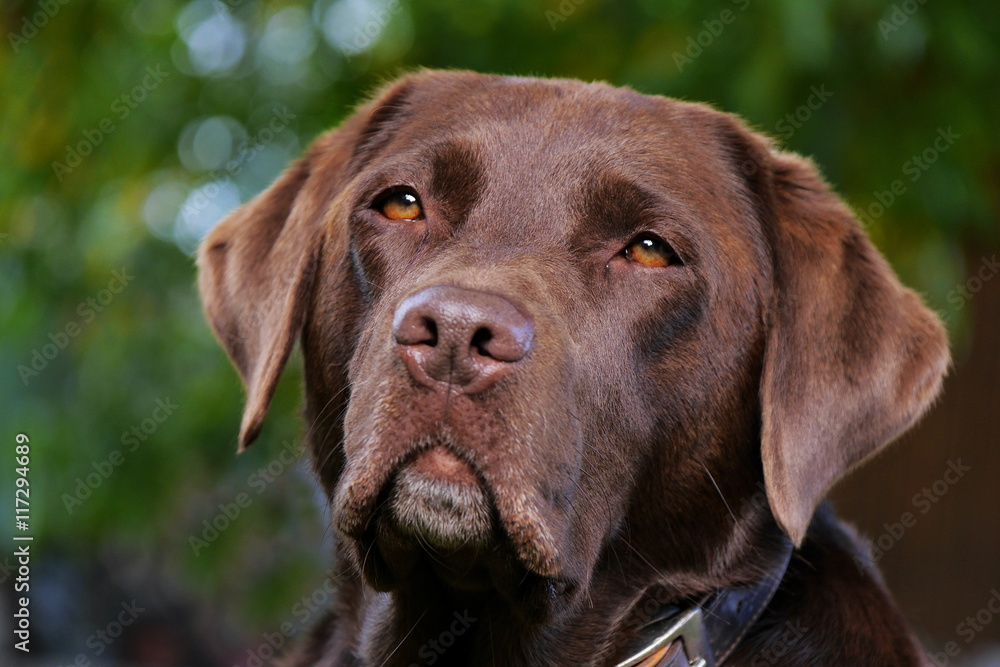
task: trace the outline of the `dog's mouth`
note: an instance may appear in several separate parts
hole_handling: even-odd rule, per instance
[[[442,445],[420,452],[399,470],[389,485],[386,498],[377,521],[390,523],[393,531],[402,537],[421,541],[430,548],[441,551],[450,551],[464,547],[483,548],[490,540],[495,522],[495,511],[482,481],[473,470],[472,466]]]
[[[492,561],[503,548],[505,540],[497,510],[485,481],[472,464],[443,443],[435,441],[418,448],[390,471],[367,514],[367,522],[352,534],[363,554],[362,571],[375,588],[391,589],[431,574],[453,589],[471,591],[486,589],[492,585]]]
[[[389,462],[369,459],[349,466],[335,501],[336,526],[350,541],[363,575],[374,589],[388,591],[437,580],[455,591],[507,590],[504,595],[519,596],[540,585],[548,590],[565,589],[555,565],[557,555],[548,530],[521,507],[523,495],[505,501],[506,495],[497,493],[482,473],[453,446],[448,438],[425,440],[394,465]]]
[[[373,564],[382,563],[396,581],[416,577],[423,570],[428,570],[453,589],[472,591],[487,589],[492,583],[490,556],[499,550],[504,539],[496,509],[484,482],[470,464],[445,447],[437,446],[419,452],[400,466],[383,490],[366,537],[378,553]]]

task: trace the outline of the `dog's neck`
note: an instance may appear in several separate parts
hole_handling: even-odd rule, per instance
[[[481,664],[528,665],[572,665],[631,664],[630,656],[655,656],[660,648],[671,646],[660,632],[702,604],[711,619],[702,629],[718,664],[745,634],[766,605],[784,571],[791,550],[786,540],[764,547],[765,560],[755,566],[760,575],[749,581],[743,572],[734,586],[717,589],[697,589],[661,581],[623,585],[622,572],[607,568],[596,573],[585,599],[554,617],[539,620],[514,609],[498,595],[459,593],[429,581],[415,583],[411,590],[377,594],[356,579],[342,588],[341,609],[355,617],[337,619],[337,628],[365,628],[358,641],[348,645],[346,635],[341,635],[342,652],[363,655],[363,663],[391,667],[431,664],[441,667]],[[695,665],[698,655],[687,655]]]
[[[771,571],[754,582],[721,589],[693,603],[646,606],[634,620],[645,623],[637,632],[636,640],[626,650],[624,660],[616,660],[617,667],[710,667],[723,664],[748,633],[767,608],[784,577],[793,551],[791,542],[784,544],[783,553]]]

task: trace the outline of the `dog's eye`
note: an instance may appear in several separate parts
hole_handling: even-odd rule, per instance
[[[419,200],[415,193],[408,189],[392,189],[379,196],[374,207],[385,217],[391,220],[410,221],[423,218],[423,210]]]
[[[656,268],[682,264],[683,262],[671,246],[661,239],[651,234],[643,234],[635,239],[625,248],[624,253],[626,259],[644,266]]]

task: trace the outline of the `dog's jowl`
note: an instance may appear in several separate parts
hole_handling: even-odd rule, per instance
[[[200,287],[208,319],[247,385],[240,448],[257,437],[281,371],[297,339],[304,350],[306,431],[316,473],[331,501],[339,576],[337,601],[288,665],[415,665],[920,665],[923,653],[873,568],[864,546],[822,500],[834,482],[913,425],[937,394],[948,363],[947,341],[938,320],[897,278],[813,165],[713,108],[596,84],[429,71],[409,75],[387,87],[338,128],[324,135],[266,191],[232,214],[206,237],[200,252]]]

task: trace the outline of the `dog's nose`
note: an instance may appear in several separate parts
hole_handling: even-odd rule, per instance
[[[429,386],[442,381],[471,394],[483,390],[509,371],[531,351],[534,335],[533,323],[505,298],[485,292],[443,285],[423,289],[406,298],[396,310],[393,323],[393,334],[398,351],[415,379]]]

